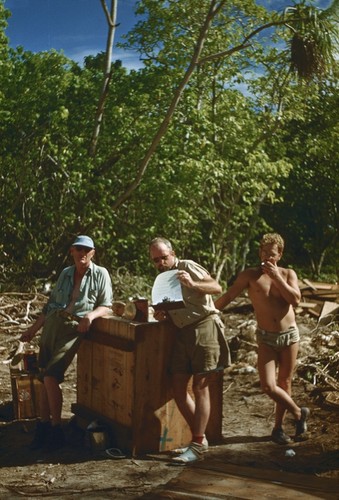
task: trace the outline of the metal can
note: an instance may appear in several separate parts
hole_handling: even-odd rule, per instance
[[[138,299],[134,301],[136,308],[136,313],[135,320],[141,322],[148,322],[148,311],[149,313],[148,300],[146,299]]]

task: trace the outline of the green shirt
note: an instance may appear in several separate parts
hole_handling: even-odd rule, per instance
[[[80,287],[80,292],[73,309],[72,314],[82,317],[88,312],[93,310],[100,306],[103,306],[111,308],[113,299],[112,285],[110,276],[106,268],[97,265],[91,262],[89,267],[82,279]],[[61,273],[47,303],[43,309],[43,313],[48,316],[57,309],[65,309],[71,300],[74,283],[74,278],[75,266],[73,265],[64,269]]]

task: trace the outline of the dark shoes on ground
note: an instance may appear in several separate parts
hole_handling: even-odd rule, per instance
[[[310,415],[310,410],[306,407],[301,407],[301,416],[300,420],[295,420],[295,434],[294,439],[295,439],[306,433],[307,429],[307,420]],[[285,445],[291,443],[292,439],[286,434],[284,432],[281,428],[277,428],[272,431],[271,438],[274,442],[278,444]]]
[[[51,452],[54,451],[58,450],[64,446],[65,444],[65,438],[63,430],[60,424],[55,426],[51,426],[50,432],[48,436],[44,447],[45,451]]]
[[[306,422],[310,414],[310,410],[306,407],[302,407],[301,410],[301,416],[300,420],[296,420],[295,423],[296,430],[295,431],[295,436],[297,437],[303,434],[307,431],[307,424]]]
[[[33,440],[29,446],[29,449],[32,450],[44,449],[46,451],[54,451],[59,449],[64,446],[65,442],[65,438],[63,430],[61,425],[52,426],[49,422],[42,422],[38,421],[37,424]]]
[[[276,428],[278,429],[273,429],[271,436],[272,440],[273,441],[278,444],[283,445],[285,445],[291,443],[292,439],[285,433],[284,432],[282,428]]]
[[[44,422],[38,421],[36,427],[34,437],[32,441],[29,446],[30,451],[31,450],[36,450],[41,449],[44,447],[51,428],[51,426],[50,422]]]

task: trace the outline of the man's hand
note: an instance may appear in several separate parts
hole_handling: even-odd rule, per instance
[[[268,260],[261,263],[262,272],[267,275],[272,279],[276,279],[280,277],[280,272],[276,262],[273,262],[273,263]]]
[[[90,328],[92,321],[90,317],[86,315],[82,318],[81,319],[77,327],[77,331],[80,333],[87,333]]]
[[[21,334],[20,341],[25,342],[30,342],[34,337],[36,332],[31,327]]]
[[[167,315],[165,311],[161,310],[155,310],[154,313],[154,319],[156,319],[158,321],[163,321],[167,319]]]
[[[181,284],[187,287],[192,288],[196,285],[195,284],[190,275],[188,272],[184,271],[180,270],[182,271],[178,271],[177,276]]]

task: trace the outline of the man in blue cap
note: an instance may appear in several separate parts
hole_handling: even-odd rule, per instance
[[[35,435],[30,447],[32,449],[44,448],[50,452],[64,445],[64,436],[61,424],[61,418],[63,398],[60,386],[64,379],[64,374],[74,357],[79,347],[82,337],[89,329],[94,319],[107,314],[111,311],[113,297],[111,279],[107,270],[91,262],[95,254],[95,249],[93,241],[89,236],[80,235],[75,240],[71,247],[70,251],[74,264],[64,269],[60,275],[48,301],[37,320],[21,336],[21,341],[30,342],[39,330],[43,327],[39,345],[39,377],[43,385],[40,404],[40,419],[37,424]]]

